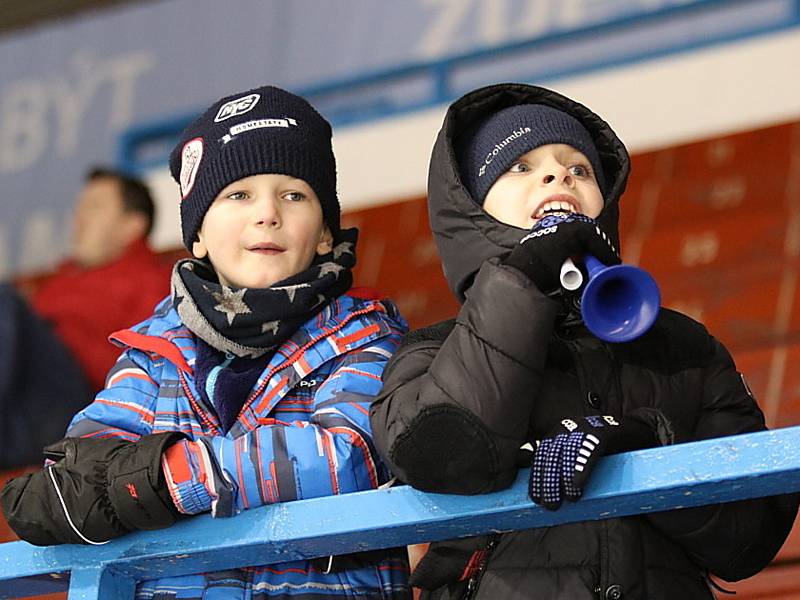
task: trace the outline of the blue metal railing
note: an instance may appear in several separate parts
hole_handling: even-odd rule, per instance
[[[0,545],[0,598],[24,597],[69,588],[69,599],[132,598],[137,581],[156,578],[354,552],[500,531],[515,530],[586,520],[602,519],[789,492],[800,491],[800,426],[616,455],[601,460],[583,498],[552,513],[532,504],[526,493],[527,473],[523,469],[511,489],[475,497],[421,493],[407,486],[278,504],[252,509],[230,519],[214,519],[207,515],[198,516],[161,531],[133,533],[101,547],[67,545],[41,548],[20,541]]]

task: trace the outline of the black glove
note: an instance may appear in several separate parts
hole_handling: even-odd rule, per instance
[[[607,235],[595,220],[581,214],[556,214],[547,215],[536,223],[530,232],[521,239],[519,244],[505,260],[504,264],[514,267],[528,276],[543,293],[550,293],[560,288],[560,273],[562,265],[567,258],[579,259],[589,253],[606,265],[615,265],[620,263],[618,252]]]
[[[593,416],[562,420],[558,427],[547,437],[539,442],[538,447],[534,452],[529,484],[529,495],[533,501],[550,510],[558,510],[563,500],[576,501],[581,497],[584,487],[597,460],[605,455],[661,445],[656,430],[646,415],[639,416],[634,413],[618,420],[610,416]]]
[[[21,539],[36,545],[51,545],[65,543],[100,544],[136,529],[157,529],[172,526],[179,514],[172,501],[161,473],[161,456],[167,447],[186,437],[183,433],[173,432],[145,436],[136,442],[114,439],[66,438],[45,448],[45,456],[57,462],[38,472],[11,479],[3,489],[0,499],[8,523]]]

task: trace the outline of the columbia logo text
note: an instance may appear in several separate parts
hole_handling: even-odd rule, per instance
[[[526,126],[519,129],[515,129],[512,133],[495,145],[491,152],[488,153],[483,164],[479,170],[479,177],[484,175],[487,167],[494,159],[508,144],[521,137],[531,132],[531,128]]]

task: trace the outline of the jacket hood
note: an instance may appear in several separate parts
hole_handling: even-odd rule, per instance
[[[619,249],[618,217],[618,203],[627,183],[631,161],[625,146],[606,122],[585,106],[558,93],[544,88],[525,84],[498,84],[474,90],[454,102],[448,109],[433,149],[428,180],[428,205],[430,225],[442,260],[445,276],[453,293],[462,302],[478,270],[487,259],[506,255],[519,241],[526,231],[500,222],[488,214],[472,198],[462,183],[454,145],[458,135],[469,130],[472,124],[487,115],[512,105],[537,103],[554,107],[577,118],[589,132],[597,148],[606,179],[607,190],[604,208],[597,219]]]

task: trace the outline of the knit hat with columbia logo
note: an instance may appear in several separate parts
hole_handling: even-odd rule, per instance
[[[336,191],[336,167],[331,141],[331,125],[305,99],[279,88],[266,86],[221,98],[184,130],[170,156],[170,170],[181,191],[181,225],[184,244],[190,251],[207,211],[220,191],[236,180],[258,174],[282,174],[305,180],[316,193],[321,204],[324,220],[335,237],[340,230],[340,208]]]
[[[558,109],[542,104],[525,104],[508,107],[492,114],[476,124],[456,140],[455,149],[463,184],[476,202],[483,204],[488,191],[499,177],[522,155],[540,146],[556,143],[568,144],[583,153],[589,160],[601,190],[605,195],[605,180],[599,155],[590,133],[576,118]]]

